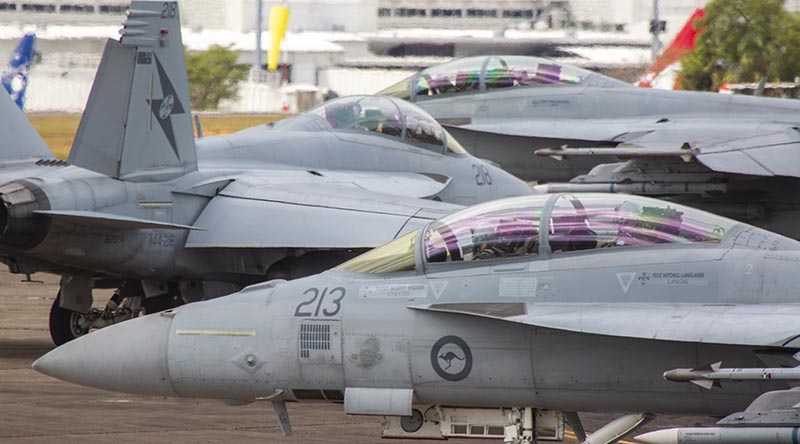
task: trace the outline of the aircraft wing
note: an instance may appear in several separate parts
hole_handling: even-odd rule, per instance
[[[800,177],[800,130],[795,123],[752,119],[724,119],[704,117],[674,119],[664,117],[648,119],[558,119],[522,122],[516,121],[475,123],[462,127],[470,130],[533,138],[549,138],[567,141],[566,146],[539,150],[536,154],[558,158],[582,156],[615,156],[628,159],[660,157],[667,158],[671,157],[680,158],[687,162],[696,161],[713,172],[769,176]]]
[[[457,205],[422,199],[447,185],[448,179],[444,177],[398,173],[299,171],[272,171],[268,173],[238,176],[212,198],[193,226],[206,230],[190,232],[186,246],[190,248],[372,248],[461,208]]]
[[[800,347],[800,304],[715,304],[601,303],[554,303],[492,302],[488,303],[444,303],[408,307],[421,310],[462,314],[499,319],[544,328],[588,334],[670,341],[797,348]]]

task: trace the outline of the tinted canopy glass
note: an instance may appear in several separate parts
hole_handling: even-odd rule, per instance
[[[538,57],[520,56],[490,56],[488,57],[472,57],[460,59],[427,68],[402,81],[383,90],[379,94],[414,100],[429,97],[468,92],[475,92],[507,88],[557,85],[562,86],[582,85],[592,79],[595,85],[610,86],[630,86],[615,79],[570,65]]]
[[[394,102],[383,97],[373,96],[352,96],[329,101],[309,111],[310,114],[315,114],[326,120],[333,129],[370,131],[379,133],[389,136],[401,138],[404,125],[404,118],[399,108]]]
[[[570,65],[566,65],[540,58],[515,56],[489,57],[485,70],[485,84],[487,90],[503,88],[533,86],[556,85],[581,85],[593,73]]]
[[[306,113],[321,118],[335,131],[354,131],[369,132],[395,138],[430,149],[441,152],[446,148],[448,152],[462,154],[466,152],[456,140],[448,135],[438,122],[425,111],[413,104],[387,96],[350,96],[328,101]]]
[[[425,258],[429,262],[474,261],[529,256],[538,254],[539,222],[546,199],[530,199],[526,197],[492,202],[488,204],[473,207],[433,223],[425,233],[424,238]]]
[[[430,225],[424,235],[424,257],[430,263],[527,257],[550,252],[555,253],[616,247],[630,247],[671,244],[719,243],[731,227],[738,222],[698,210],[659,200],[636,196],[586,193],[575,195],[528,196],[491,202],[470,208],[444,218]]]
[[[551,252],[562,252],[603,248],[629,247],[670,244],[719,243],[730,228],[738,222],[698,210],[673,204],[669,202],[632,196],[616,195],[613,200],[604,195],[563,195],[558,197],[552,206],[549,223],[548,239]]]
[[[672,244],[716,244],[722,242],[729,230],[739,222],[699,210],[664,201],[639,196],[588,193],[573,195],[566,194],[526,196],[498,200],[474,206],[448,216],[428,225],[422,235],[422,246],[415,246],[418,230],[368,252],[338,267],[347,271],[363,273],[385,273],[416,270],[415,251],[422,247],[421,257],[430,265],[458,262],[490,261],[505,259],[527,259],[584,250],[613,251],[612,248],[627,247],[631,248]]]

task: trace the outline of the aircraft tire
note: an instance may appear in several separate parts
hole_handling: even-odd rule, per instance
[[[78,324],[81,314],[60,307],[60,292],[59,292],[51,308],[49,319],[49,329],[51,337],[55,345],[61,345],[87,333],[89,328],[81,328]]]

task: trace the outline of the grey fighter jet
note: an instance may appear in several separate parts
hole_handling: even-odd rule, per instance
[[[663,197],[718,213],[799,239],[800,229],[795,221],[800,213],[800,195],[784,190],[800,188],[800,135],[797,124],[800,101],[699,92],[657,90],[638,88],[603,75],[546,59],[516,56],[495,56],[460,59],[424,70],[381,92],[409,100],[425,109],[448,128],[469,152],[493,161],[522,179],[543,182],[570,182],[541,186],[550,192],[624,192]]]
[[[703,211],[646,197],[588,193],[517,197],[481,204],[443,218],[321,274],[289,282],[275,281],[254,285],[223,299],[194,303],[104,329],[53,350],[34,363],[35,370],[67,381],[101,389],[158,396],[218,398],[234,403],[271,400],[284,432],[291,431],[285,401],[343,402],[347,414],[385,415],[384,436],[405,438],[492,437],[520,443],[563,438],[565,422],[587,443],[610,443],[658,413],[726,415],[742,410],[755,398],[765,393],[736,424],[758,427],[759,411],[800,403],[800,392],[786,390],[789,374],[776,371],[776,378],[753,378],[763,367],[798,366],[794,356],[800,346],[800,306],[793,277],[800,271],[800,242]],[[577,411],[636,412],[623,415],[586,438]],[[721,362],[746,374],[715,366],[704,369],[704,364]],[[770,436],[763,427],[749,436]]]
[[[51,312],[50,327],[54,341],[60,344],[90,329],[127,318],[138,311],[142,298],[147,312],[187,300],[204,299],[232,292],[246,285],[274,278],[293,278],[319,272],[470,203],[533,192],[528,185],[490,164],[470,156],[426,112],[397,99],[361,96],[334,100],[299,117],[271,126],[260,126],[232,135],[194,140],[177,2],[133,1],[119,41],[109,40],[67,164],[54,162],[0,186],[0,254],[12,270],[43,271],[62,274],[61,290]],[[92,310],[92,289],[101,287],[118,289],[105,310]]]

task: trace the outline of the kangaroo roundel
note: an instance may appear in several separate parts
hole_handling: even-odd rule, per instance
[[[439,376],[448,381],[459,381],[465,379],[471,371],[472,365],[472,354],[470,348],[464,340],[456,336],[450,335],[440,338],[434,345],[431,350],[431,363],[434,370]]]
[[[171,115],[175,104],[175,100],[173,95],[169,93],[163,100],[160,105],[159,110],[159,118],[163,120]]]

